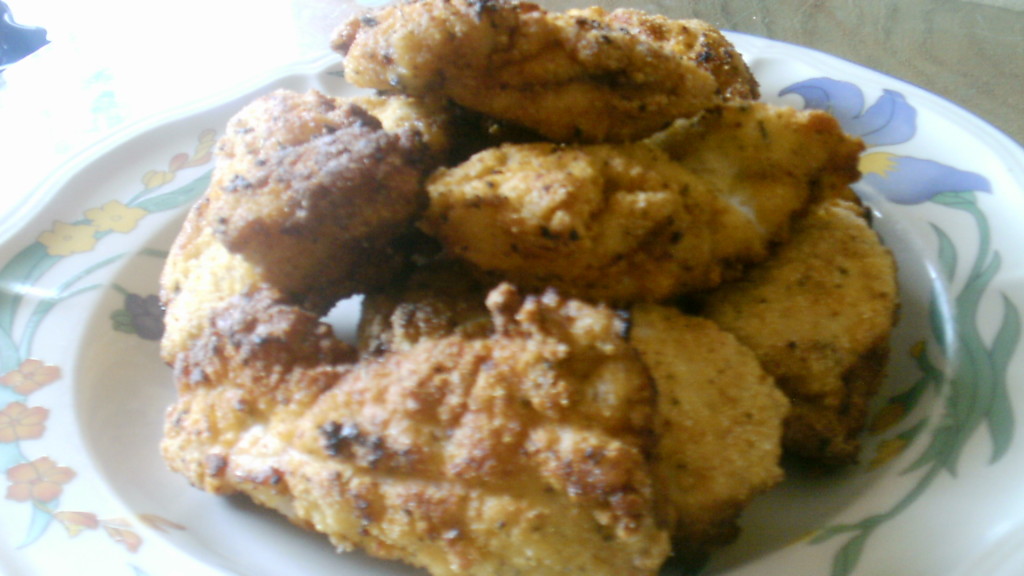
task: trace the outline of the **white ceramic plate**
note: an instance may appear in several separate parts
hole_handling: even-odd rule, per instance
[[[903,304],[888,382],[878,400],[861,465],[828,477],[794,475],[748,510],[741,540],[717,554],[705,574],[751,575],[1020,574],[1024,566],[1024,446],[1015,428],[1024,407],[1022,380],[1019,309],[1024,303],[1024,205],[1024,153],[1017,145],[969,113],[914,86],[824,54],[749,36],[731,35],[760,78],[765,100],[797,106],[829,107],[852,133],[863,136],[870,146],[861,164],[866,177],[858,189],[876,211],[876,225],[899,259]],[[40,187],[35,197],[45,199],[0,250],[0,564],[6,574],[76,574],[414,575],[422,572],[355,554],[338,556],[322,537],[304,532],[241,499],[207,496],[165,469],[156,451],[163,411],[174,395],[169,371],[157,357],[159,314],[153,298],[163,257],[189,205],[203,191],[210,171],[210,147],[230,116],[254,96],[279,87],[347,93],[336,59],[327,58],[288,69],[227,101],[125,132],[117,145],[89,155]]]

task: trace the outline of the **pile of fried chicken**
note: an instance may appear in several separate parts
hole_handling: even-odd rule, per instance
[[[227,124],[208,191],[189,213],[160,278],[167,325],[160,353],[173,368],[179,398],[168,410],[162,452],[170,467],[196,486],[217,494],[243,493],[337,545],[424,568],[434,575],[654,575],[671,554],[696,563],[737,536],[737,519],[751,499],[781,481],[783,453],[830,467],[856,462],[868,402],[881,383],[897,306],[895,265],[851,189],[863,145],[827,114],[759,103],[758,83],[725,36],[704,22],[598,8],[552,12],[515,0],[415,0],[371,10],[342,24],[333,40],[349,83],[372,90],[355,98],[277,90],[248,104]],[[339,300],[363,296],[357,338],[344,341],[323,318]]]

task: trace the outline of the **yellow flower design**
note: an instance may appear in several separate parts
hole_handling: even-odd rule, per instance
[[[77,253],[88,252],[94,248],[97,241],[95,236],[98,230],[95,226],[80,224],[68,224],[64,222],[56,221],[52,229],[43,233],[38,237],[38,241],[47,248],[47,253],[53,256],[66,256]]]
[[[209,162],[213,156],[213,149],[217,142],[216,132],[210,128],[201,132],[198,139],[199,143],[192,156],[186,164],[188,167],[200,166]]]
[[[42,437],[45,428],[44,424],[48,417],[50,411],[41,407],[29,407],[19,402],[11,402],[0,413],[0,443],[7,443]]]
[[[0,377],[0,383],[12,389],[16,393],[23,396],[28,395],[44,386],[54,382],[60,378],[60,367],[48,365],[37,359],[29,358],[22,362],[19,368]]]
[[[191,156],[185,153],[179,153],[172,157],[168,164],[168,170],[149,170],[142,176],[142,182],[147,190],[158,188],[174,180],[178,171],[185,168],[200,166],[209,162],[213,156],[213,149],[217,141],[215,130],[207,129],[200,133],[198,140],[198,145]]]
[[[871,152],[863,155],[860,159],[858,167],[863,174],[876,174],[883,177],[887,177],[891,173],[897,169],[897,157],[891,154],[882,152]]]
[[[156,170],[149,170],[142,176],[142,182],[147,190],[157,188],[173,180],[175,176],[175,172]]]
[[[91,209],[85,212],[85,216],[98,231],[111,231],[121,233],[127,233],[134,229],[140,219],[147,215],[147,211],[139,208],[127,206],[119,201],[113,200],[99,208]]]

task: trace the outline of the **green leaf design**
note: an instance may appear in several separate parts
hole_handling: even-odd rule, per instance
[[[953,191],[940,193],[932,197],[931,202],[953,208],[964,209],[971,207],[977,207],[977,200],[975,192],[971,191]]]
[[[113,329],[116,331],[131,334],[135,334],[136,330],[132,321],[131,314],[123,308],[115,310],[111,313],[110,318],[112,322]]]
[[[21,306],[24,296],[19,286],[35,286],[39,279],[64,257],[49,255],[45,246],[37,242],[33,242],[17,254],[0,269],[0,330],[6,330],[9,335],[13,329],[15,316]],[[177,189],[138,201],[131,205],[153,213],[179,208],[197,199],[209,185],[212,174],[211,170]],[[97,233],[97,238],[105,237],[109,232]]]
[[[173,191],[134,202],[131,206],[145,210],[152,213],[175,209],[195,201],[207,188],[212,176],[212,170],[194,180]]]
[[[994,377],[999,384],[995,388],[988,420],[988,425],[993,445],[992,463],[1000,460],[1009,450],[1015,432],[1015,420],[1007,387],[1007,371],[1014,352],[1019,345],[1021,334],[1021,320],[1019,311],[1007,296],[1003,295],[1004,317],[991,349],[991,361],[996,370]]]
[[[868,538],[871,534],[872,530],[864,530],[844,544],[834,558],[832,572],[836,576],[846,576],[853,573]]]
[[[943,287],[934,286],[929,311],[930,333],[942,357],[958,354],[950,363],[953,372],[946,374],[929,358],[928,346],[922,346],[916,361],[922,375],[909,389],[889,400],[893,403],[902,402],[908,409],[916,404],[928,388],[947,389],[944,412],[936,424],[925,450],[902,473],[907,474],[924,471],[912,489],[887,511],[864,519],[857,523],[823,529],[811,543],[820,543],[841,535],[851,535],[834,556],[832,576],[849,576],[854,573],[865,544],[874,531],[912,505],[942,473],[955,476],[963,449],[980,427],[986,426],[992,440],[991,463],[996,463],[1009,451],[1015,432],[1015,422],[1007,386],[1007,369],[1021,340],[1021,320],[1018,308],[1006,295],[1002,295],[1004,316],[992,343],[986,343],[979,326],[981,304],[1003,265],[1000,254],[992,249],[990,224],[978,205],[975,192],[953,192],[935,195],[933,202],[965,213],[974,220],[979,242],[974,258],[958,292],[953,296],[956,334],[949,334],[941,304],[947,297]],[[940,274],[949,287],[955,287],[960,264],[956,245],[942,229],[932,224],[938,242],[937,261]],[[925,428],[926,419],[922,419],[898,436],[908,442],[920,436]]]
[[[958,258],[956,248],[950,237],[940,228],[932,223],[931,227],[937,237],[938,243],[938,257],[937,259],[940,269],[943,273],[943,279],[950,283],[954,277],[958,262]]]
[[[14,319],[23,298],[20,286],[34,286],[42,276],[61,258],[56,256],[50,256],[42,244],[35,242],[28,246],[11,259],[0,271],[0,329],[6,330],[10,334],[13,329]]]
[[[46,247],[37,241],[33,241],[12,257],[0,269],[0,374],[16,370],[24,359],[32,357],[36,332],[57,306],[85,292],[99,288],[101,284],[83,285],[88,277],[123,258],[126,254],[120,254],[89,264],[67,277],[56,287],[39,291],[40,280],[60,262],[68,258],[79,258],[91,253],[86,252],[65,256],[56,256],[49,254]],[[150,213],[179,208],[198,198],[209,184],[210,171],[177,189],[161,194],[147,197],[149,190],[135,196],[136,206]],[[53,511],[57,505],[56,501],[48,503],[35,503],[21,547],[29,546],[41,538],[54,521]],[[28,461],[19,442],[0,443],[0,472]],[[0,408],[25,399],[6,386],[0,386]],[[120,329],[135,331],[130,318],[116,312],[111,317]],[[165,256],[165,251],[143,250],[146,256]],[[114,232],[105,231],[94,234],[98,241]],[[24,324],[15,331],[16,319]],[[26,295],[39,293],[46,295],[30,297]]]
[[[53,521],[53,516],[50,511],[38,504],[33,507],[33,512],[25,538],[19,547],[23,548],[32,544],[44,535],[47,529]],[[58,506],[58,501],[54,501],[50,504],[55,507]]]
[[[889,400],[889,404],[901,404],[906,412],[910,412],[915,408],[929,388],[936,387],[943,377],[942,372],[931,362],[926,345],[922,342],[920,352],[914,355],[916,363],[921,375],[908,389],[901,393],[893,396]]]
[[[932,297],[929,307],[929,317],[931,332],[940,348],[943,355],[948,357],[952,352],[952,340],[956,337],[947,330],[946,313],[940,307],[940,303],[946,301],[946,293],[955,274],[958,262],[957,252],[955,246],[949,236],[937,226],[931,225],[938,239],[938,253],[937,262],[944,284],[936,283],[931,287]]]
[[[17,443],[0,443],[0,470],[6,470],[26,460]],[[3,402],[5,407],[10,402]]]
[[[122,258],[125,254],[119,254],[96,263],[69,277],[69,279],[59,285],[56,291],[56,296],[44,299],[37,305],[30,315],[22,336],[21,347],[23,357],[29,357],[35,334],[42,322],[52,309],[60,303],[80,294],[98,288],[99,284],[76,289],[72,289],[75,285],[90,275]]]
[[[17,345],[6,327],[0,326],[0,376],[17,369],[22,361]],[[2,390],[6,387],[0,387],[0,400],[3,400]]]
[[[904,474],[910,473],[944,460],[946,455],[950,453],[956,441],[956,429],[947,424],[939,427],[933,434],[931,441],[924,452],[908,467],[904,470]]]

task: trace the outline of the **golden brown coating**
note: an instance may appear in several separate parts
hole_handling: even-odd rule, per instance
[[[455,112],[449,103],[438,97],[416,98],[400,94],[383,93],[370,95],[351,97],[350,102],[367,111],[380,122],[384,130],[393,133],[409,131],[424,144],[431,159],[428,166],[445,162],[452,148],[456,145],[453,124],[455,120]]]
[[[313,314],[257,293],[240,295],[213,314],[206,332],[188,352],[178,356],[175,369],[180,398],[168,413],[162,450],[169,464],[196,485],[215,493],[243,492],[262,504],[280,510],[294,522],[324,533],[341,549],[359,547],[376,556],[403,560],[439,576],[529,574],[654,575],[669,553],[669,536],[656,522],[654,488],[648,460],[654,404],[653,386],[642,363],[623,337],[625,322],[609,309],[559,297],[553,292],[526,297],[504,284],[487,296],[495,333],[484,338],[447,337],[422,339],[405,350],[355,362],[352,348],[340,342]]]
[[[377,129],[376,122],[347,101],[312,92],[301,94],[279,90],[255,101],[236,115],[218,146],[219,161],[211,187],[191,210],[171,248],[161,279],[161,301],[166,310],[162,355],[168,363],[199,336],[210,310],[229,298],[258,287],[283,301],[297,301],[316,311],[326,311],[337,298],[384,284],[404,266],[409,246],[417,238],[408,231],[412,204],[421,204],[419,188],[404,190],[404,202],[397,202],[389,216],[381,205],[387,198],[374,196],[377,184],[364,182],[375,170],[389,170],[393,161],[405,153],[397,150],[366,163],[371,147],[345,157],[345,144],[315,143],[343,125],[347,126],[337,138],[358,137]],[[405,97],[369,96],[352,100],[369,111],[410,150],[429,150],[424,168],[447,153],[446,109],[438,104]],[[323,237],[289,232],[288,226],[304,225],[316,219],[319,233],[334,226],[324,215],[301,217],[292,214],[344,200],[346,191],[354,210],[336,223],[363,221],[363,230],[334,231],[334,241],[347,245],[327,265],[314,259],[328,251]],[[336,178],[346,178],[345,161],[363,165],[352,172],[368,168],[363,181],[349,179],[335,188],[340,197],[328,200],[331,189],[321,182],[327,175],[315,176],[317,163],[333,157]],[[263,184],[247,188],[241,185],[242,179]],[[402,171],[406,179],[418,160]],[[386,142],[389,137],[377,134],[376,141]],[[282,259],[290,265],[279,270]],[[298,272],[302,277],[286,276]]]
[[[216,236],[208,216],[210,202],[208,196],[203,196],[190,210],[170,250],[160,277],[160,299],[165,312],[163,321],[165,328],[160,344],[162,360],[172,365],[176,356],[188,350],[204,331],[209,316],[218,307],[231,298],[256,289],[282,303],[295,300],[268,282],[262,270],[242,255],[228,250]],[[406,241],[403,236],[394,245],[385,247],[377,256],[372,268],[382,280],[398,273],[411,249],[402,245]],[[310,298],[303,302],[309,304]]]
[[[666,512],[677,546],[676,554],[697,564],[714,548],[731,542],[739,534],[737,519],[753,497],[780,482],[784,474],[780,464],[783,423],[790,404],[750,350],[709,320],[688,316],[671,307],[643,303],[631,309],[630,343],[636,347],[654,379],[658,397],[657,436],[654,471],[662,510]]]
[[[160,277],[160,299],[165,310],[164,321],[165,330],[161,342],[161,358],[171,365],[177,355],[189,349],[194,341],[202,335],[209,313],[225,301],[263,283],[260,272],[241,256],[231,252],[217,240],[207,219],[209,200],[204,196],[189,211],[179,233],[171,247]]]
[[[381,284],[393,274],[392,244],[403,234],[424,205],[421,182],[430,164],[421,133],[405,125],[388,132],[377,118],[351,102],[310,91],[302,94],[280,90],[257,99],[232,118],[216,150],[217,162],[208,192],[208,220],[218,239],[231,251],[241,254],[258,269],[261,277],[291,299],[305,301],[311,308],[322,309],[340,298]]]
[[[819,111],[802,112],[756,103],[722,105],[645,142],[597,145],[517,144],[484,150],[458,166],[434,172],[427,184],[430,203],[420,227],[440,240],[452,254],[531,290],[552,286],[575,296],[618,303],[665,300],[681,294],[711,288],[740,272],[743,266],[767,259],[772,245],[787,238],[791,222],[840,183],[845,185],[856,179],[860,141],[845,135],[833,118]]]
[[[738,516],[751,499],[780,480],[783,448],[832,464],[853,460],[867,400],[879,384],[896,302],[893,261],[863,220],[851,189],[863,145],[823,111],[799,111],[757,103],[758,83],[726,37],[706,23],[596,7],[555,13],[518,0],[405,0],[348,20],[336,32],[331,46],[345,56],[345,78],[376,93],[347,99],[279,90],[256,100],[232,118],[220,142],[210,189],[188,215],[161,276],[161,298],[168,310],[161,355],[172,366],[179,397],[167,412],[161,450],[168,465],[204,491],[242,494],[329,538],[335,546],[421,567],[436,576],[562,575],[655,576],[671,553],[693,562],[736,537]],[[355,345],[345,343],[321,318],[337,300],[353,294],[365,295]],[[691,317],[661,303],[683,295],[700,296],[708,318]]]
[[[571,294],[597,300],[623,301],[668,298],[682,287],[705,288],[719,283],[719,262],[712,255],[711,231],[721,222],[724,208],[705,187],[655,149],[643,144],[599,145],[576,147],[537,143],[490,148],[455,168],[437,171],[427,183],[430,204],[420,226],[441,241],[448,251],[478,267],[534,290],[552,286]]]
[[[732,205],[741,218],[719,232],[718,245],[725,246],[740,263],[766,259],[772,244],[787,239],[791,223],[812,204],[833,196],[857,201],[849,185],[859,179],[859,155],[865,149],[862,141],[845,133],[834,116],[819,110],[801,110],[762,103],[735,102],[712,108],[692,120],[680,120],[668,129],[652,137],[648,142],[665,151],[676,163],[713,184],[718,196]]]
[[[714,76],[689,58],[682,58],[671,46],[644,38],[611,21],[600,7],[583,11],[549,12],[532,3],[501,0],[418,0],[391,5],[351,19],[337,30],[331,46],[345,56],[345,78],[357,86],[412,94],[441,93],[463,106],[500,119],[519,123],[555,141],[622,141],[645,137],[678,118],[691,116],[722,99]]]
[[[682,58],[693,62],[711,74],[716,80],[719,92],[725,100],[757,100],[760,96],[759,85],[742,56],[719,30],[705,21],[694,19],[674,20],[661,15],[651,14],[640,10],[620,8],[609,13],[603,17],[609,24],[626,30]],[[601,18],[600,9],[591,8],[585,10],[569,12],[598,13],[594,18]]]
[[[491,317],[485,305],[487,286],[477,280],[477,272],[460,260],[433,259],[411,271],[406,278],[396,281],[383,290],[367,294],[364,298],[357,333],[358,347],[363,354],[378,356],[387,352],[406,350],[421,340],[456,335],[467,338],[483,337],[493,332]]]
[[[786,424],[785,448],[791,452],[828,465],[845,464],[855,461],[860,449],[859,435],[865,423],[868,402],[882,381],[889,347],[888,339],[897,314],[898,298],[895,264],[891,254],[865,220],[863,209],[849,202],[835,199],[815,207],[797,226],[792,239],[778,249],[778,253],[737,282],[722,286],[708,296],[703,314],[734,334],[756,353],[766,371],[773,375],[794,406]]]

